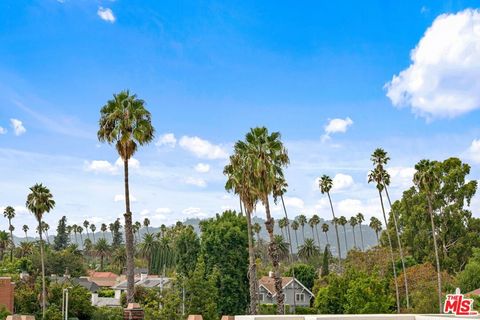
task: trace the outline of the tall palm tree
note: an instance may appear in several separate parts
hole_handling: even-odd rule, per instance
[[[382,229],[382,225],[381,221],[377,218],[375,217],[371,217],[370,223],[369,225],[374,231],[376,235],[377,243],[378,246],[379,244],[379,233]]]
[[[104,240],[105,238],[105,233],[107,230],[107,225],[104,223],[102,223],[101,226],[100,230],[101,230]]]
[[[321,243],[318,231],[318,226],[320,222],[320,219],[318,215],[314,214],[311,219],[315,229],[316,237],[317,235],[318,245],[320,249],[321,247]]]
[[[340,260],[342,259],[341,255],[340,240],[339,241],[338,227],[336,221],[335,213],[334,210],[330,194],[330,190],[331,190],[333,186],[333,182],[331,178],[327,175],[323,175],[320,179],[319,184],[320,189],[322,194],[327,194],[329,201],[332,214],[333,218],[332,222],[333,222],[335,229],[337,244],[338,252],[338,256]]]
[[[358,213],[356,216],[357,221],[359,226],[361,238],[362,251],[364,251],[364,241],[363,237],[362,224],[365,220],[365,218],[363,214],[362,213]]]
[[[87,239],[89,239],[89,230],[90,222],[87,220],[86,219],[83,223],[83,225],[86,231],[87,235]]]
[[[12,220],[15,216],[15,210],[13,207],[9,206],[7,206],[4,210],[4,217],[8,219],[10,235],[10,248],[11,246],[10,255],[10,262],[12,262],[13,258],[14,243],[13,236],[13,230]]]
[[[327,223],[323,223],[321,227],[322,228],[322,232],[326,233],[325,234],[326,239],[327,243],[328,246],[329,244],[328,234],[329,228],[329,224]]]
[[[32,254],[33,252],[34,247],[32,242],[21,242],[19,247],[21,256],[22,258],[28,256]]]
[[[348,244],[347,240],[346,225],[348,222],[345,216],[340,216],[337,221],[337,224],[341,225],[343,229],[345,245],[345,251],[347,255],[348,253]]]
[[[284,231],[283,233],[284,228],[286,228],[288,224],[287,220],[285,219],[287,218],[280,218],[278,222],[280,230],[281,230],[282,236],[284,238],[285,238]]]
[[[147,229],[147,233],[151,233],[149,231],[150,220],[147,218],[145,218],[143,222],[144,227]]]
[[[312,239],[315,241],[313,242],[318,241],[315,238],[315,234],[314,230],[315,222],[312,217],[308,221],[308,225],[310,226],[312,234]]]
[[[92,231],[93,241],[94,245],[96,243],[95,234],[96,228],[95,224],[90,224],[90,230]]]
[[[77,226],[77,232],[79,233],[80,237],[81,248],[83,249],[84,248],[83,235],[82,236],[83,231],[83,227],[79,226]]]
[[[42,319],[46,320],[45,319],[46,305],[46,293],[45,272],[44,251],[44,247],[42,235],[42,223],[43,215],[51,211],[55,207],[55,202],[51,193],[49,189],[42,184],[36,184],[30,188],[30,192],[27,197],[26,204],[27,209],[33,213],[38,223],[39,234],[40,238],[40,252],[41,258],[42,280]]]
[[[298,251],[299,244],[298,241],[297,232],[299,228],[299,224],[297,220],[295,220],[291,223],[291,227],[295,234],[296,247]]]
[[[388,187],[390,183],[390,177],[389,173],[385,170],[385,166],[390,159],[388,156],[387,152],[380,148],[377,148],[372,154],[371,159],[374,165],[379,171],[379,178],[387,197],[388,202],[391,209],[391,214],[393,218],[395,230],[396,237],[399,250],[400,257],[402,265],[402,269],[404,277],[404,282],[406,294],[406,299],[407,309],[410,309],[408,282],[402,243],[400,237],[400,232],[397,220],[396,214],[393,210],[391,200],[388,191]]]
[[[302,214],[297,217],[297,220],[301,227],[302,231],[302,241],[304,244],[305,240],[305,233],[304,228],[307,223],[307,219],[305,215]]]
[[[78,231],[78,225],[74,224],[70,227],[72,227],[72,231],[74,232],[75,243],[78,247],[77,231],[78,233],[77,229]]]
[[[230,158],[230,162],[225,167],[223,173],[228,177],[224,188],[228,191],[232,191],[239,196],[240,201],[243,205],[247,222],[248,243],[249,261],[249,270],[247,275],[249,282],[250,303],[249,308],[250,314],[254,315],[258,313],[258,292],[259,288],[257,278],[257,268],[255,258],[255,253],[253,239],[253,232],[255,231],[257,235],[257,248],[260,243],[259,233],[261,229],[260,225],[256,223],[252,226],[252,214],[255,209],[258,198],[254,191],[251,179],[252,174],[250,166],[248,167],[245,153],[241,153],[239,150],[235,150],[235,153]]]
[[[25,234],[26,238],[26,241],[29,242],[28,235],[27,233],[29,229],[28,225],[23,225],[22,229]]]
[[[278,248],[274,240],[274,223],[271,215],[269,197],[273,192],[279,179],[283,179],[283,169],[289,162],[289,158],[286,150],[281,140],[281,136],[279,132],[274,132],[269,135],[268,129],[264,127],[253,128],[247,134],[244,141],[238,141],[235,145],[235,152],[241,155],[245,160],[250,172],[249,179],[257,197],[262,203],[265,208],[266,218],[265,224],[270,240],[268,252],[273,266],[275,294],[278,314],[284,314],[284,297],[282,281],[279,268],[279,257]]]
[[[354,243],[354,247],[356,250],[357,246],[355,234],[355,227],[358,223],[358,222],[355,216],[352,216],[349,220],[349,224],[351,225],[352,229]]]
[[[150,233],[148,233],[144,235],[143,240],[139,245],[139,252],[142,257],[147,260],[147,267],[150,273],[151,269],[151,262],[153,253],[155,252],[159,244],[155,237]]]
[[[304,260],[305,262],[310,260],[313,257],[319,256],[320,254],[320,249],[316,246],[314,240],[312,239],[309,238],[305,239],[305,244],[301,245],[298,253],[300,258]]]
[[[368,182],[376,182],[376,186],[378,191],[380,201],[385,225],[388,226],[388,220],[386,216],[383,200],[382,192],[384,188],[382,182],[383,172],[380,168],[376,167],[369,173]],[[397,309],[397,313],[400,313],[400,302],[398,284],[397,273],[396,271],[395,260],[391,238],[389,232],[386,232],[387,236],[389,245],[391,260],[394,277],[395,288],[396,296]]]
[[[124,163],[124,173],[125,203],[126,211],[124,215],[125,219],[125,228],[127,267],[127,302],[131,304],[134,300],[134,243],[132,225],[132,214],[130,208],[130,199],[128,173],[128,161],[135,153],[139,145],[142,146],[151,142],[154,137],[154,129],[151,122],[151,115],[144,105],[144,101],[129,93],[129,91],[123,91],[117,94],[102,107],[100,112],[99,129],[97,135],[100,141],[115,145],[117,151]]]
[[[421,192],[425,194],[428,206],[428,210],[430,217],[436,264],[437,272],[437,278],[438,294],[440,313],[442,313],[442,286],[441,271],[438,251],[437,236],[437,231],[435,225],[433,204],[435,192],[438,188],[440,183],[439,174],[436,167],[438,162],[426,160],[421,160],[415,167],[416,171],[414,175],[413,181],[419,190]]]
[[[49,239],[48,231],[50,227],[49,224],[44,221],[42,221],[42,225],[41,230],[46,236],[46,240],[47,244],[50,244]]]
[[[287,260],[289,256],[289,243],[285,241],[285,239],[283,236],[279,235],[275,235],[275,241],[278,248],[279,255],[281,260]]]
[[[139,221],[135,221],[135,222],[132,227],[135,226],[135,230],[133,231],[136,231],[137,235],[137,239],[140,239],[140,232],[142,225],[143,224]]]
[[[100,258],[100,270],[103,271],[104,269],[104,258],[109,256],[111,252],[111,248],[105,238],[101,238],[95,245],[94,247],[95,255]]]

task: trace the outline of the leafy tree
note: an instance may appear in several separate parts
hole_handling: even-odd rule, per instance
[[[195,268],[196,262],[198,258],[200,250],[200,241],[197,235],[192,227],[179,227],[174,242],[174,249],[177,259],[177,265],[176,269],[179,274],[183,276],[188,276]]]
[[[67,284],[63,285],[57,284],[51,284],[49,290],[49,300],[50,306],[55,306],[57,310],[61,310],[62,302],[62,292],[65,287],[69,285],[69,316],[77,317],[80,320],[90,320],[94,311],[94,308],[91,304],[91,294],[88,290],[81,286],[77,285]]]
[[[123,320],[123,308],[117,307],[99,307],[94,310],[94,311],[92,315],[92,320]]]
[[[27,197],[26,206],[34,215],[38,223],[39,234],[40,238],[40,251],[41,257],[42,279],[42,319],[45,319],[46,305],[46,291],[45,274],[44,251],[44,247],[42,235],[42,219],[44,214],[49,212],[55,207],[55,202],[51,193],[49,189],[41,184],[36,184],[30,188],[31,193]]]
[[[218,298],[218,311],[223,315],[244,313],[248,305],[248,295],[249,289],[247,276],[248,264],[248,240],[246,219],[234,211],[226,211],[222,214],[217,214],[215,218],[205,220],[200,223],[200,227],[202,232],[201,240],[201,251],[204,258],[208,273],[212,274],[215,270],[219,272],[218,285],[221,290],[221,294]]]
[[[146,259],[149,272],[150,272],[151,268],[151,262],[153,254],[158,248],[158,242],[155,238],[153,234],[149,233],[148,233],[144,235],[144,237],[143,241],[139,246],[139,251],[142,257]]]
[[[54,238],[54,249],[58,251],[62,250],[67,248],[69,244],[69,237],[66,228],[67,224],[67,220],[66,216],[63,216],[59,221],[58,223],[56,236]]]
[[[123,243],[123,236],[121,232],[120,231],[122,227],[120,221],[120,219],[116,219],[114,223],[111,224],[112,242],[112,247],[118,247],[122,245]]]
[[[292,277],[294,272],[295,274],[295,278],[299,281],[306,287],[310,290],[312,290],[316,276],[316,270],[312,265],[300,263],[298,263],[293,265],[285,272],[285,276]]]
[[[340,242],[339,238],[337,222],[332,202],[330,194],[330,190],[332,189],[333,185],[333,181],[329,176],[325,175],[324,175],[320,178],[319,185],[322,194],[327,194],[329,201],[333,219],[332,222],[334,224],[336,237],[337,244],[338,256],[341,261],[342,258],[341,253]]]
[[[115,144],[116,149],[124,163],[124,171],[125,203],[126,211],[124,215],[125,219],[126,250],[127,260],[127,302],[133,302],[134,284],[134,243],[132,225],[132,214],[130,208],[130,204],[128,164],[130,159],[136,151],[139,145],[142,146],[151,142],[154,137],[154,129],[151,122],[151,113],[144,107],[145,103],[135,95],[130,95],[129,91],[124,91],[114,95],[112,100],[109,100],[100,110],[101,115],[99,123],[98,138],[101,142],[106,142],[110,144]]]
[[[345,295],[345,303],[344,307],[345,313],[360,314],[391,313],[393,307],[395,302],[389,294],[386,281],[374,275],[364,275],[362,274],[349,281],[347,291]]]
[[[329,250],[329,246],[328,243],[325,247],[323,255],[322,262],[321,276],[324,277],[328,276],[329,272],[329,263],[331,258],[331,254]]]
[[[5,250],[6,250],[9,245],[10,241],[8,233],[4,231],[0,231],[0,261],[3,260]]]
[[[217,320],[219,317],[219,311],[217,303],[219,300],[219,296],[217,284],[219,273],[217,269],[208,276],[205,262],[202,256],[200,256],[196,265],[195,269],[191,275],[186,281],[185,286],[187,296],[186,299],[186,309],[189,314],[197,314],[202,315],[204,320]]]
[[[457,277],[458,284],[462,291],[466,293],[480,288],[480,248],[473,248],[473,252],[472,256],[466,266],[464,270],[459,273]]]

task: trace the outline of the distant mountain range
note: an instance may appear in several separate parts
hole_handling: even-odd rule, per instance
[[[327,241],[326,237],[321,228],[321,224],[326,223],[330,225],[329,230],[327,234],[332,253],[337,253],[336,242],[335,229],[331,222],[321,219],[317,227],[320,240],[320,246],[322,251]],[[305,239],[313,238],[317,244],[317,237],[316,230],[313,234],[310,225],[305,225],[303,232],[301,226],[297,231],[297,237],[295,237],[295,232],[290,228],[294,251],[296,252],[296,239],[298,239],[298,246],[303,245],[305,234]],[[362,230],[365,249],[376,245],[377,243],[375,232],[367,224],[362,224]],[[349,250],[354,247],[353,229],[348,223],[345,227],[347,242]],[[253,217],[253,223],[258,222],[261,226],[260,237],[265,240],[268,239],[268,234],[265,228],[265,220],[259,217]],[[182,222],[186,225],[191,225],[198,234],[200,234],[200,228],[199,226],[201,219],[196,218],[192,218]],[[345,236],[343,227],[339,225],[338,228],[340,244],[343,253],[345,250]],[[358,224],[355,228],[355,239],[358,247],[361,248],[361,243],[360,228]],[[14,236],[14,242],[17,244],[27,239],[24,237],[20,237]],[[277,224],[275,224],[274,233],[282,236],[282,232]],[[160,231],[160,227],[151,227],[150,225],[149,230],[152,234]],[[104,235],[108,242],[112,240],[111,234],[108,230]],[[103,237],[102,232],[95,232],[95,239],[99,239]],[[145,227],[140,230],[140,237],[148,232]],[[49,241],[53,243],[54,235],[49,235]],[[75,244],[75,236],[71,234],[71,242]],[[87,234],[83,232],[82,236],[83,240],[87,239]],[[93,234],[90,232],[88,237],[93,241]],[[80,244],[80,235],[77,233],[77,240]],[[288,241],[287,235],[283,234],[284,238]],[[29,237],[30,242],[33,238]],[[287,232],[284,229],[283,233]]]

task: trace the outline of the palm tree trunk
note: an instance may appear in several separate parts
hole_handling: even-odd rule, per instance
[[[345,225],[341,226],[343,227],[344,233],[344,237],[345,243],[346,253],[345,258],[348,254],[348,244],[347,240],[346,229]]]
[[[239,200],[240,212],[243,217],[243,210],[242,201],[241,197],[239,197]]]
[[[25,233],[27,243],[28,242],[29,242],[28,236],[26,231]]]
[[[315,229],[318,241],[319,249],[321,248],[321,244],[319,235],[318,230],[318,225],[319,224],[315,225]]]
[[[325,232],[326,240],[328,245],[329,245],[329,241],[328,234],[329,233]]]
[[[287,221],[286,230],[288,236],[288,240],[290,249],[290,262],[293,266],[294,259],[293,258],[293,250],[291,238],[290,227],[290,221],[289,221],[287,212],[286,207],[284,201],[283,195],[282,194],[280,195],[284,212],[286,221]],[[296,295],[295,288],[296,290],[295,284],[296,286],[295,273],[294,268],[292,268],[293,284],[293,297],[294,295],[293,304],[293,308],[292,312],[295,313],[296,307],[296,301],[295,297]]]
[[[334,211],[333,206],[329,192],[327,192],[328,197],[332,213],[333,217],[333,222],[335,229],[337,244],[338,252],[338,256],[340,260],[342,259],[341,255],[341,251],[339,238],[337,222],[336,224],[335,220],[336,220]]]
[[[305,242],[305,236],[304,227],[302,224],[302,238],[304,244]]]
[[[298,243],[297,230],[294,230],[296,243],[297,253],[298,251],[298,245],[299,247]]]
[[[355,230],[353,225],[352,228],[353,236],[354,244],[354,248],[357,248],[356,238],[355,235]]]
[[[41,258],[42,278],[42,319],[46,320],[45,319],[46,305],[46,294],[45,273],[44,253],[44,249],[43,240],[41,229],[41,218],[39,221],[39,227],[40,233],[39,231],[40,241],[40,250]]]
[[[130,209],[129,189],[128,168],[128,159],[124,158],[124,173],[125,195],[125,199],[126,213],[124,214],[125,222],[126,255],[127,281],[127,303],[134,303],[134,250],[133,243],[132,220],[132,215]]]
[[[249,281],[250,301],[250,306],[249,310],[251,315],[255,315],[258,314],[258,286],[256,269],[255,254],[253,240],[253,236],[251,218],[251,212],[247,210],[246,214],[247,222],[248,241],[249,261],[249,266],[248,277]]]
[[[359,226],[360,230],[361,238],[362,251],[364,251],[365,250],[364,245],[363,233],[362,229],[362,225],[360,222]]]
[[[395,227],[395,231],[397,239],[399,250],[402,266],[404,278],[404,282],[406,294],[406,299],[407,309],[411,308],[410,307],[409,298],[409,293],[407,275],[406,271],[405,262],[400,235],[396,214],[393,210],[391,201],[389,195],[388,190],[386,186],[384,186],[387,198],[388,201],[391,209],[391,213],[393,216],[394,223]]]
[[[95,244],[96,243],[95,234],[96,233],[92,232],[93,238],[93,244]]]
[[[397,276],[395,261],[392,244],[390,234],[387,229],[386,232],[389,244],[391,259],[394,276],[395,289],[396,293],[397,313],[400,313],[400,303],[399,292]],[[383,198],[380,190],[378,190],[381,204],[382,211],[384,219],[385,226],[389,225],[388,224],[388,223],[383,202]],[[377,236],[377,242],[378,240],[378,234]]]
[[[272,262],[273,268],[275,288],[276,297],[277,305],[277,314],[284,314],[284,297],[282,284],[282,280],[280,276],[279,265],[279,258],[278,249],[274,237],[274,222],[271,216],[269,204],[268,194],[264,194],[264,202],[266,213],[267,218],[265,223],[269,236],[270,242],[268,248],[268,253]]]
[[[436,231],[435,227],[433,211],[430,197],[427,194],[427,200],[431,223],[432,233],[434,244],[435,257],[436,261],[437,273],[438,297],[439,305],[439,313],[442,313],[442,289],[441,272],[439,258],[438,251],[438,247],[436,237]]]
[[[377,241],[377,245],[381,244],[379,242],[379,237],[378,232],[376,229],[375,232]]]
[[[10,262],[14,261],[13,260],[13,253],[14,245],[13,234],[11,222],[11,219],[9,219],[9,223],[10,237],[11,244],[9,245],[11,245],[10,256]]]

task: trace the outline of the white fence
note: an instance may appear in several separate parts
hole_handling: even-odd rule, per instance
[[[447,315],[419,315],[377,314],[370,315],[299,315],[267,315],[245,316],[235,316],[235,320],[437,320],[452,319],[450,320],[459,319],[480,319],[480,317],[474,316],[476,317],[459,317]]]

